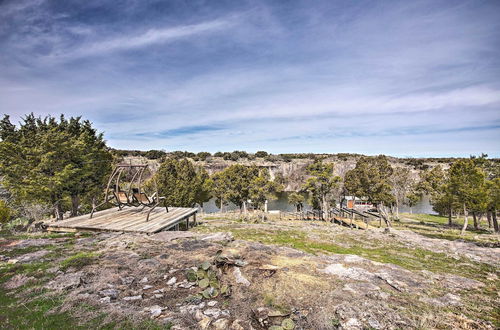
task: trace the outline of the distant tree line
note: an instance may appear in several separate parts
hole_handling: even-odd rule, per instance
[[[430,168],[425,160],[406,159],[405,164],[419,170],[419,175],[409,168],[393,162],[386,156],[365,156],[354,154],[337,154],[335,159],[341,162],[347,159],[357,160],[354,167],[339,172],[329,154],[289,154],[273,155],[261,150],[253,154],[241,151],[209,153],[205,152],[194,153],[183,151],[167,152],[162,150],[128,151],[111,149],[106,146],[102,133],[98,133],[89,121],[82,121],[80,117],[71,118],[37,117],[31,114],[24,117],[18,126],[13,125],[7,115],[0,122],[0,183],[7,191],[9,197],[0,199],[0,221],[6,221],[15,216],[27,204],[44,205],[55,218],[61,219],[68,210],[72,216],[89,211],[102,192],[113,165],[126,156],[138,156],[160,160],[160,167],[148,183],[153,179],[157,182],[160,194],[166,197],[166,203],[170,206],[201,206],[213,197],[221,210],[231,203],[244,212],[249,207],[263,211],[266,201],[276,198],[286,185],[286,180],[280,172],[271,179],[271,173],[264,167],[233,164],[210,176],[205,169],[196,162],[218,157],[236,162],[241,159],[283,160],[302,157],[313,160],[306,168],[300,191],[290,194],[289,201],[298,211],[302,211],[306,202],[325,217],[329,217],[330,210],[345,200],[346,196],[363,199],[374,205],[388,227],[399,218],[399,208],[404,205],[412,207],[424,196],[429,196],[435,211],[442,215],[447,215],[452,226],[454,216],[461,215],[465,218],[462,233],[467,229],[469,217],[472,217],[474,228],[479,228],[481,217],[487,217],[489,226],[499,231],[497,213],[500,206],[500,161],[487,159],[487,155],[457,159],[442,158],[453,161],[447,170],[440,165]]]

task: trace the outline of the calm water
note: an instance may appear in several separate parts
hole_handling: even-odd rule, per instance
[[[268,210],[295,211],[295,206],[288,203],[288,196],[290,193],[286,192],[281,194],[280,194],[276,200],[270,200],[268,203]],[[427,196],[424,196],[412,209],[412,213],[418,213],[435,214]],[[208,213],[213,213],[219,211],[219,207],[215,203],[215,199],[213,199],[208,202],[204,204],[204,211]],[[227,205],[229,206],[224,206],[224,210],[236,210],[239,208],[233,204]],[[410,212],[410,208],[405,206],[400,207],[400,212]],[[306,210],[312,208],[306,204],[305,207]]]

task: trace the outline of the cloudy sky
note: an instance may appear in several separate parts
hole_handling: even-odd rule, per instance
[[[111,1],[0,0],[0,110],[16,122],[26,113],[83,116],[104,132],[109,145],[116,148],[204,151],[265,150],[272,152],[348,152],[402,156],[464,156],[485,152],[492,156],[500,157],[500,1],[370,1],[257,1],[175,1],[117,0]]]

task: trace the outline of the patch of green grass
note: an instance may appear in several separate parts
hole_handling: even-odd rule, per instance
[[[73,267],[77,269],[80,269],[85,266],[91,264],[98,258],[99,254],[98,254],[94,252],[80,252],[76,254],[69,257],[61,262],[60,266],[63,271],[67,270],[68,268]]]
[[[444,239],[453,241],[458,240],[469,242],[480,246],[493,247],[500,247],[500,241],[499,236],[489,231],[480,229],[475,231],[470,225],[464,235],[461,235],[461,224],[463,224],[463,219],[460,219],[460,225],[454,220],[454,225],[450,227],[447,223],[448,218],[435,215],[419,214],[403,214],[403,219],[410,219],[420,221],[420,223],[406,221],[396,222],[392,223],[395,227],[407,229],[427,237],[433,238]]]
[[[42,238],[47,239],[62,238],[71,237],[75,237],[75,233],[65,233],[43,232],[35,232],[31,233],[23,232],[17,232],[4,229],[0,231],[0,237],[7,239],[19,239],[17,240],[26,239],[38,239]]]
[[[11,276],[18,274],[24,274],[28,276],[32,276],[36,278],[41,278],[47,275],[46,270],[51,267],[51,262],[33,262],[35,263],[19,264],[20,263],[14,264],[5,264],[0,267],[0,279],[5,279]]]
[[[272,294],[268,293],[266,293],[263,298],[264,300],[264,304],[269,307],[279,311],[283,313],[288,313],[290,312],[290,308],[277,302],[275,298]]]
[[[238,229],[229,229],[237,239],[256,241],[263,243],[290,247],[314,254],[321,253],[350,254],[358,255],[377,262],[394,264],[409,270],[428,270],[434,272],[440,272],[454,274],[482,280],[486,277],[488,273],[496,273],[495,267],[489,265],[475,262],[462,258],[457,259],[449,257],[443,253],[439,253],[419,248],[409,248],[396,245],[392,245],[387,243],[383,246],[373,247],[365,247],[361,242],[357,242],[353,240],[349,242],[350,246],[341,246],[332,242],[313,240],[309,239],[306,233],[298,230],[285,230],[277,231],[253,229]]]
[[[437,215],[426,214],[410,213],[402,213],[401,212],[400,217],[404,219],[405,218],[414,220],[422,222],[426,222],[444,225],[448,225],[448,217],[441,216]],[[452,218],[452,221],[456,224],[462,225],[463,224],[463,220],[461,217],[460,219]]]
[[[137,322],[133,322],[129,320],[104,324],[102,322],[106,315],[101,313],[96,317],[92,317],[88,320],[79,323],[69,312],[60,313],[56,311],[63,304],[63,296],[49,297],[39,295],[34,298],[24,301],[7,294],[5,290],[0,290],[0,328],[11,329],[94,329],[149,329],[154,330],[165,329],[169,329],[173,326],[171,324],[161,325],[151,320]],[[83,306],[87,309],[92,312],[92,308],[88,306]]]
[[[25,302],[19,301],[11,296],[8,296],[4,290],[0,290],[0,309],[2,312],[0,315],[0,324],[2,324],[2,328],[21,329],[43,329],[64,328],[69,327],[73,323],[71,317],[68,313],[53,314],[48,312],[61,305],[61,298],[54,297],[50,298],[40,298]]]
[[[11,258],[16,258],[14,257],[18,256],[34,252],[41,250],[52,250],[56,249],[56,245],[41,245],[39,246],[31,246],[27,247],[8,250],[2,252],[2,254]]]

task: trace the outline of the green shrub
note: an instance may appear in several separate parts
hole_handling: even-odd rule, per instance
[[[8,207],[6,202],[2,200],[0,200],[0,223],[5,223],[9,221],[12,214],[11,209]]]

